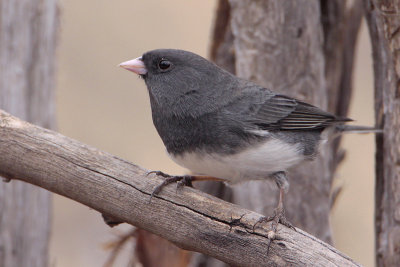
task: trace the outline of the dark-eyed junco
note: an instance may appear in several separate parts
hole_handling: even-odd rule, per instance
[[[163,175],[167,178],[162,185],[156,188],[155,193],[159,193],[162,187],[171,182],[182,180],[221,180],[231,183],[274,178],[280,190],[279,204],[273,217],[275,224],[279,222],[289,226],[283,215],[283,197],[289,186],[285,171],[305,160],[312,160],[317,153],[323,129],[339,127],[346,130],[342,124],[350,119],[338,117],[309,104],[278,93],[248,81],[239,78],[220,68],[213,63],[191,52],[169,49],[160,49],[147,52],[141,57],[119,64],[124,68],[140,75],[146,83],[150,97],[153,122],[170,156],[175,162],[197,174],[193,176],[175,176]]]

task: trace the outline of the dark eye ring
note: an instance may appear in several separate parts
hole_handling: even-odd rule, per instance
[[[158,64],[158,67],[162,70],[166,70],[170,68],[172,64],[171,63],[171,62],[165,59],[161,59]]]

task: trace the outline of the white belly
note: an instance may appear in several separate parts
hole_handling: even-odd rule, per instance
[[[305,159],[299,146],[286,143],[276,139],[269,139],[263,144],[247,149],[236,154],[228,155],[223,155],[215,153],[207,153],[203,151],[199,151],[187,153],[177,156],[169,154],[172,159],[178,164],[190,170],[194,173],[200,175],[206,175],[224,179],[231,183],[235,183],[249,180],[264,179],[273,173],[280,171],[284,171]]]

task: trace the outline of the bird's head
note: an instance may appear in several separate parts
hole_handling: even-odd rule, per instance
[[[230,90],[237,82],[237,78],[217,66],[213,63],[198,55],[187,51],[171,49],[159,49],[144,53],[141,57],[121,63],[120,66],[139,75],[144,79],[150,94],[152,108],[161,108],[167,113],[169,109],[174,115],[183,116],[188,114],[195,116],[215,108],[222,102],[229,99]]]

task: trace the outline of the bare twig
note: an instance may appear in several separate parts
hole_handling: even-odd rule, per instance
[[[104,267],[112,267],[114,264],[123,247],[124,247],[129,240],[136,237],[136,234],[138,229],[137,228],[133,228],[128,232],[118,237],[117,240],[110,242],[105,245],[105,248],[111,250],[111,252],[105,264],[104,263]]]

